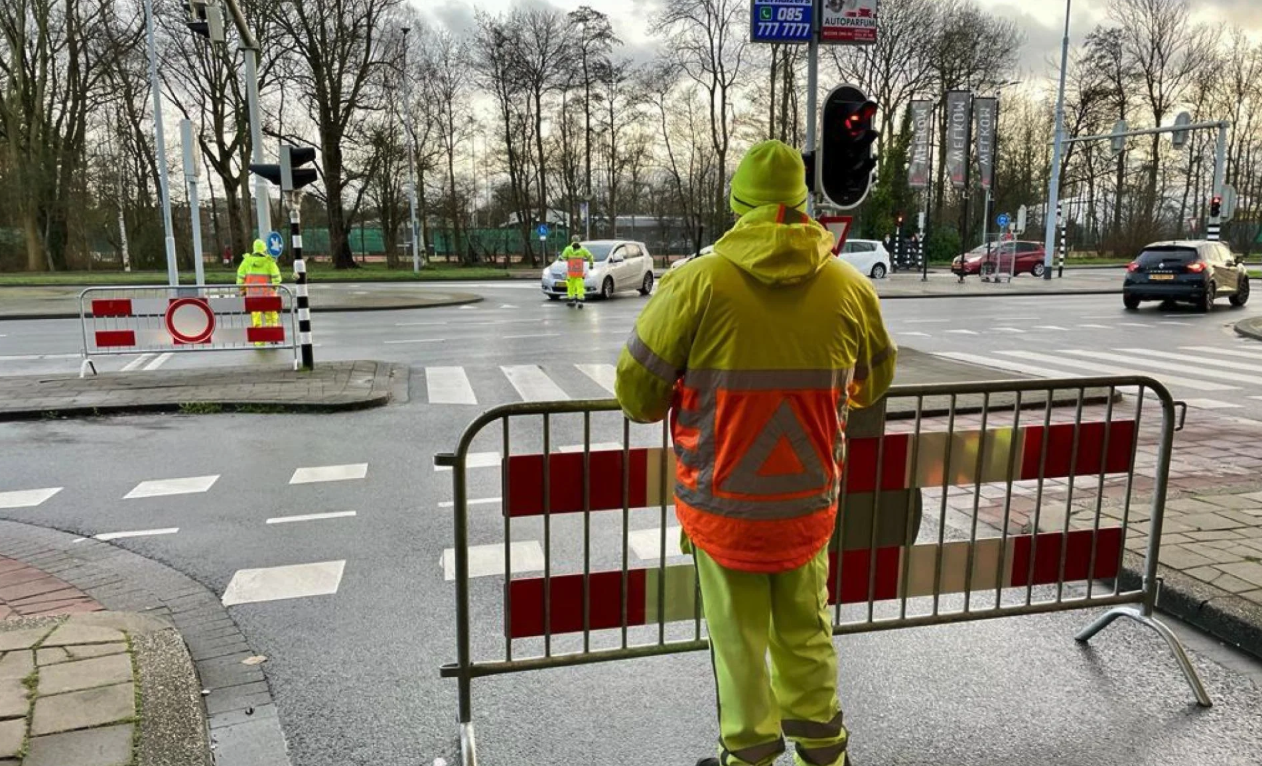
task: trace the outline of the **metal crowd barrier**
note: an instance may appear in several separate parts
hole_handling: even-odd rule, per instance
[[[83,345],[80,378],[90,369],[96,374],[93,356],[153,353],[244,350],[261,348],[292,349],[294,368],[298,368],[298,340],[296,304],[289,286],[278,285],[269,287],[193,286],[92,287],[81,291],[79,301]]]
[[[1132,376],[897,386],[885,398],[883,411],[854,411],[840,490],[840,512],[830,552],[834,635],[1084,609],[1108,608],[1075,637],[1083,643],[1121,616],[1155,629],[1172,651],[1200,705],[1212,704],[1179,641],[1153,614],[1159,587],[1157,564],[1178,406],[1164,386],[1151,378]],[[693,565],[679,554],[678,529],[670,531],[674,462],[666,425],[638,426],[624,420],[614,400],[510,404],[487,411],[465,430],[454,453],[436,455],[435,464],[453,468],[454,560],[457,624],[456,660],[440,673],[457,680],[463,766],[476,766],[471,682],[485,676],[701,650],[707,647]],[[470,580],[469,541],[502,537],[503,570]],[[1128,547],[1147,550],[1138,586],[1123,587],[1122,569],[1128,538],[1145,533]],[[496,485],[472,471],[499,466],[498,498],[470,498],[471,484],[491,493]],[[542,537],[542,559],[513,543],[529,536]],[[618,444],[594,443],[592,431],[618,434]],[[481,445],[500,450],[492,461],[471,451]],[[1150,494],[1150,508],[1132,509],[1139,494]],[[502,612],[484,606],[501,601]]]

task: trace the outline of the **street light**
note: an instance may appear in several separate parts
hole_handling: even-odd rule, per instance
[[[153,0],[145,0],[144,7],[146,26],[148,60],[154,112],[155,146],[159,168],[159,188],[165,236],[165,247],[169,284],[174,287],[178,285],[178,276],[169,189],[169,180],[161,104],[162,99],[157,69],[157,60],[155,36]]]
[[[407,135],[408,154],[410,239],[414,272],[419,272],[421,267],[420,251],[421,243],[418,243],[418,230],[416,214],[416,184],[414,168],[414,140],[411,118],[412,101],[411,96],[411,78],[407,72],[408,50],[408,37],[411,27],[403,27],[403,68],[402,72],[405,90],[404,99],[404,109],[405,131]]]
[[[1057,103],[1055,114],[1054,143],[1052,163],[1049,184],[1047,208],[1045,214],[1045,233],[1044,280],[1051,280],[1055,240],[1055,229],[1051,222],[1054,210],[1059,206],[1060,167],[1063,150],[1064,114],[1065,91],[1068,61],[1071,6],[1072,0],[1066,0],[1066,10]]]

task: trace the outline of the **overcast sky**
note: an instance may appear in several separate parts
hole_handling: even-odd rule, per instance
[[[470,2],[455,0],[410,0],[430,21],[459,30],[473,25],[473,9],[479,8],[492,12],[504,11],[521,2],[547,3],[567,11],[586,4],[609,15],[616,33],[627,45],[627,54],[645,56],[654,44],[647,28],[662,6],[662,0],[474,0]],[[1006,15],[1014,19],[1026,34],[1027,43],[1023,52],[1021,79],[1036,80],[1049,72],[1049,61],[1058,60],[1064,20],[1064,5],[1057,0],[976,0],[977,4],[995,14]],[[1235,23],[1246,29],[1257,41],[1262,42],[1262,0],[1194,0],[1194,18],[1212,24]],[[1095,25],[1106,20],[1107,0],[1074,0],[1071,27],[1071,43],[1078,44]]]

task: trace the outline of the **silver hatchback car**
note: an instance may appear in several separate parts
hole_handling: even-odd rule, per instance
[[[652,258],[643,242],[624,240],[593,240],[581,242],[583,246],[593,254],[595,266],[589,269],[584,281],[586,294],[609,298],[618,292],[634,290],[645,296],[651,294],[654,286],[654,276]],[[543,271],[541,288],[550,300],[557,300],[567,295],[566,283],[567,265],[563,254]]]

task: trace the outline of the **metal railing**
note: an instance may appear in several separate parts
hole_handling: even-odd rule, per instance
[[[1157,563],[1178,407],[1165,387],[1149,377],[1129,376],[900,386],[891,389],[881,411],[851,413],[848,457],[841,473],[838,521],[830,548],[834,635],[1084,609],[1108,608],[1075,638],[1085,642],[1120,616],[1153,628],[1169,645],[1200,705],[1212,704],[1178,639],[1153,616],[1159,587]],[[698,587],[691,563],[670,562],[668,510],[673,502],[673,456],[667,426],[632,426],[613,400],[507,404],[484,412],[465,430],[454,453],[435,456],[436,464],[453,468],[457,657],[440,672],[457,680],[463,764],[476,765],[471,682],[485,676],[702,650],[706,648]],[[502,534],[503,570],[476,583],[471,581],[468,545],[475,530],[477,539]],[[474,590],[492,601],[502,592],[503,610],[499,629],[472,629]],[[471,467],[491,468],[498,464],[500,498],[470,498]],[[1139,586],[1123,588],[1123,559],[1128,547],[1146,550]],[[542,556],[514,565],[514,538],[534,534],[542,538]],[[469,462],[474,447],[488,443],[499,450],[499,460]],[[1132,508],[1144,494],[1150,498],[1147,510]],[[617,434],[617,444],[596,443],[597,438]],[[1141,545],[1133,525],[1147,524]],[[649,566],[633,566],[631,549]],[[522,570],[541,569],[543,576],[523,576]]]
[[[264,348],[292,350],[295,370],[298,366],[297,310],[292,290],[284,285],[268,286],[183,286],[93,287],[82,290],[79,297],[82,343],[81,378],[90,368],[95,375],[94,356],[243,350]]]

